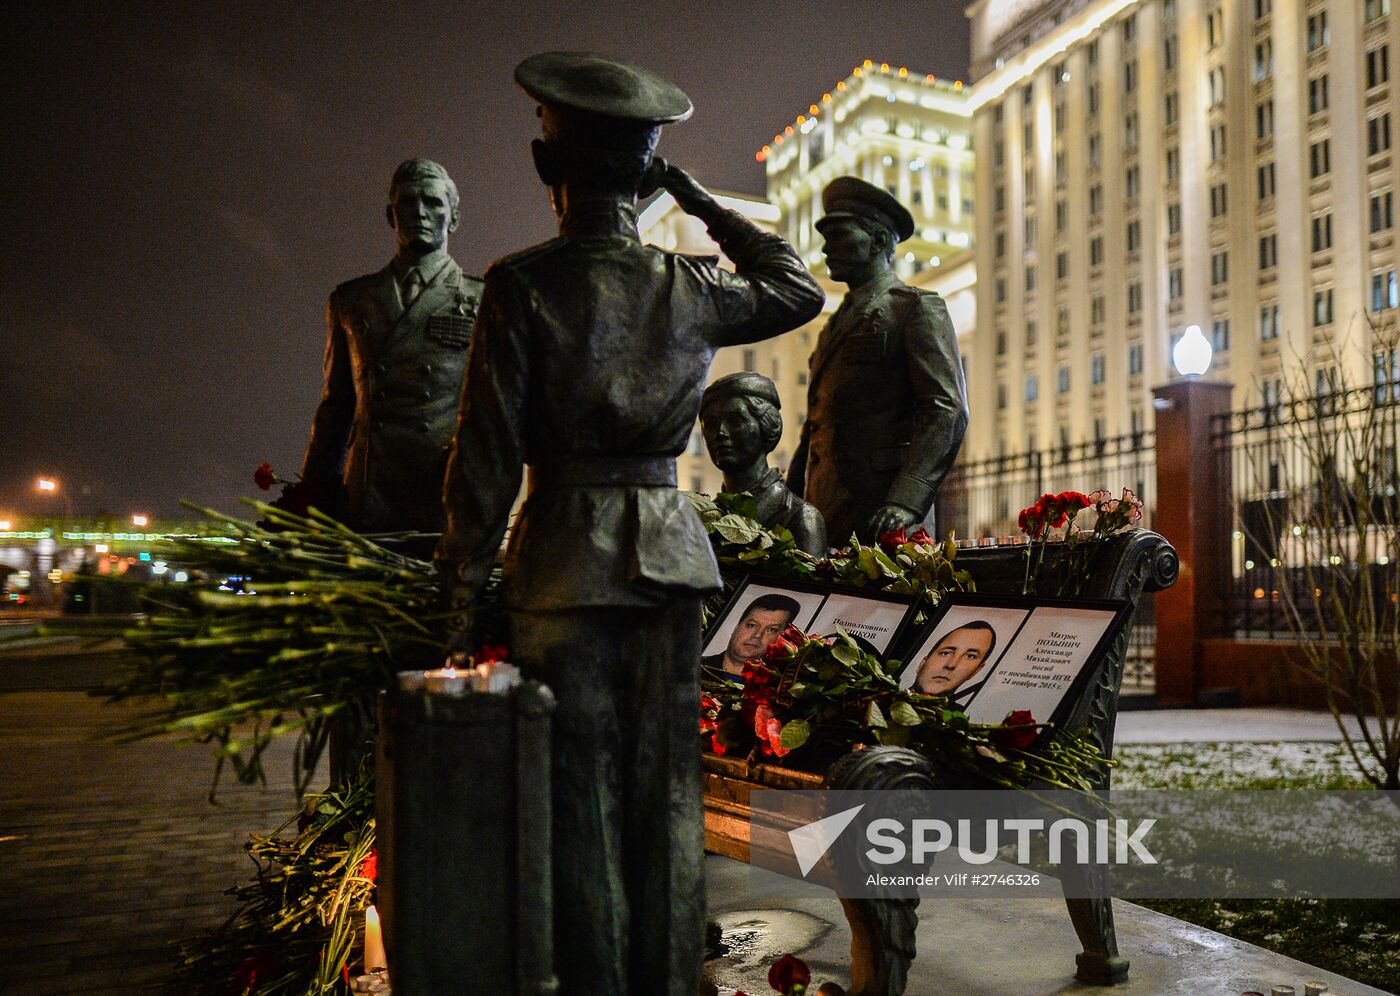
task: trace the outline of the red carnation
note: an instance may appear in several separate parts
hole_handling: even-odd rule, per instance
[[[1023,751],[1029,748],[1039,735],[1039,731],[1032,713],[1026,710],[1018,710],[1008,713],[1002,723],[1003,729],[992,730],[990,738],[994,745],[1005,750]]]
[[[893,555],[901,545],[908,541],[905,529],[899,528],[879,535],[878,544],[887,555]]]
[[[235,968],[233,977],[235,992],[239,996],[246,996],[256,991],[256,985],[259,980],[270,981],[276,978],[282,973],[283,967],[280,959],[269,953],[260,953],[244,959]]]
[[[362,863],[359,870],[359,877],[366,879],[373,883],[377,882],[377,849],[373,849],[365,858]]]
[[[321,502],[321,489],[310,481],[298,481],[284,486],[282,494],[272,505],[286,512],[299,516],[305,517],[312,506],[318,506]]]
[[[908,542],[919,544],[929,544],[934,541],[924,526],[920,526],[915,532],[909,535]]]
[[[797,653],[800,645],[787,637],[786,631],[770,643],[764,655],[764,661],[772,661],[789,657]]]
[[[787,996],[804,992],[806,987],[811,984],[811,973],[807,965],[790,952],[773,964],[768,975],[768,984],[777,992]]]
[[[273,485],[277,483],[277,479],[271,467],[270,463],[264,462],[255,471],[253,478],[254,483],[263,491],[270,490]]]
[[[823,558],[815,564],[814,572],[817,577],[825,579],[833,577],[835,573],[835,569],[831,560],[827,558]]]
[[[1076,491],[1064,491],[1057,496],[1058,503],[1063,507],[1071,511],[1076,511],[1089,507],[1091,502],[1088,496]]]

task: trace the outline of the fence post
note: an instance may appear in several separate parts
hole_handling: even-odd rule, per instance
[[[1195,705],[1200,692],[1201,638],[1219,634],[1224,616],[1224,597],[1230,582],[1230,535],[1233,520],[1228,456],[1217,460],[1211,437],[1212,417],[1230,412],[1232,383],[1192,378],[1154,387],[1157,484],[1154,527],[1176,548],[1180,561],[1180,577],[1175,585],[1155,595],[1156,629],[1155,662],[1156,699],[1159,705]]]

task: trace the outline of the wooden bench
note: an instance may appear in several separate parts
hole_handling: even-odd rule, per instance
[[[846,754],[822,775],[706,754],[704,760],[706,849],[747,863],[750,857],[749,793],[755,789],[921,790],[950,787],[937,770],[937,760],[905,748],[881,747]],[[852,933],[851,996],[894,996],[904,993],[909,965],[914,958],[918,900],[841,899]],[[1161,535],[1136,528],[1107,539],[1095,554],[1084,598],[1127,599],[1135,609],[1142,594],[1166,589],[1176,581],[1179,567],[1176,551]],[[1069,913],[1083,950],[1076,956],[1076,978],[1088,984],[1109,985],[1126,980],[1129,962],[1118,954],[1110,899],[1065,897]],[[1076,702],[1065,728],[1078,730],[1105,757],[1111,759],[1119,693],[1131,628],[1126,626]],[[970,572],[980,593],[1020,594],[1025,570],[1025,546],[972,547],[958,551],[956,564]],[[1107,868],[1066,865],[1064,880],[1076,893],[1108,896]],[[1047,573],[1064,555],[1063,544],[1051,544],[1046,553]],[[1109,788],[1110,769],[1102,766],[1095,774],[1096,787]]]

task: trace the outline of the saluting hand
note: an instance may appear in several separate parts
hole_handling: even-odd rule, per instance
[[[639,196],[644,198],[659,189],[664,189],[671,193],[682,210],[689,214],[696,215],[714,207],[715,201],[708,191],[683,169],[667,162],[663,157],[655,156],[648,168],[639,190]]]

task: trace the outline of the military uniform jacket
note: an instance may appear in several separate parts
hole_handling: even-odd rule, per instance
[[[716,562],[702,525],[688,500],[675,489],[674,459],[687,445],[713,354],[718,347],[767,339],[812,319],[820,310],[823,294],[787,244],[733,212],[719,210],[704,220],[737,269],[721,270],[716,259],[680,255],[640,244],[633,210],[610,203],[589,216],[566,215],[560,238],[497,262],[487,272],[444,492],[449,524],[438,557],[457,577],[458,605],[478,595],[499,547],[525,464],[530,465],[529,492],[505,553],[502,597],[508,608],[528,610],[661,605],[671,594],[708,592],[720,587]]]
[[[898,504],[927,519],[937,490],[956,458],[968,421],[965,384],[955,332],[940,295],[906,286],[891,273],[851,292],[823,329],[810,361],[807,421],[787,476],[790,486],[823,513],[830,543],[843,547],[884,504]]]
[[[330,296],[327,308],[328,335],[323,366],[325,384],[302,469],[303,479],[316,483],[330,499],[326,504],[353,527],[365,531],[442,531],[445,521],[441,506],[442,484],[482,281],[465,275],[445,252],[440,260],[425,259],[418,265],[427,282],[404,310],[393,264],[376,273],[343,283]]]

